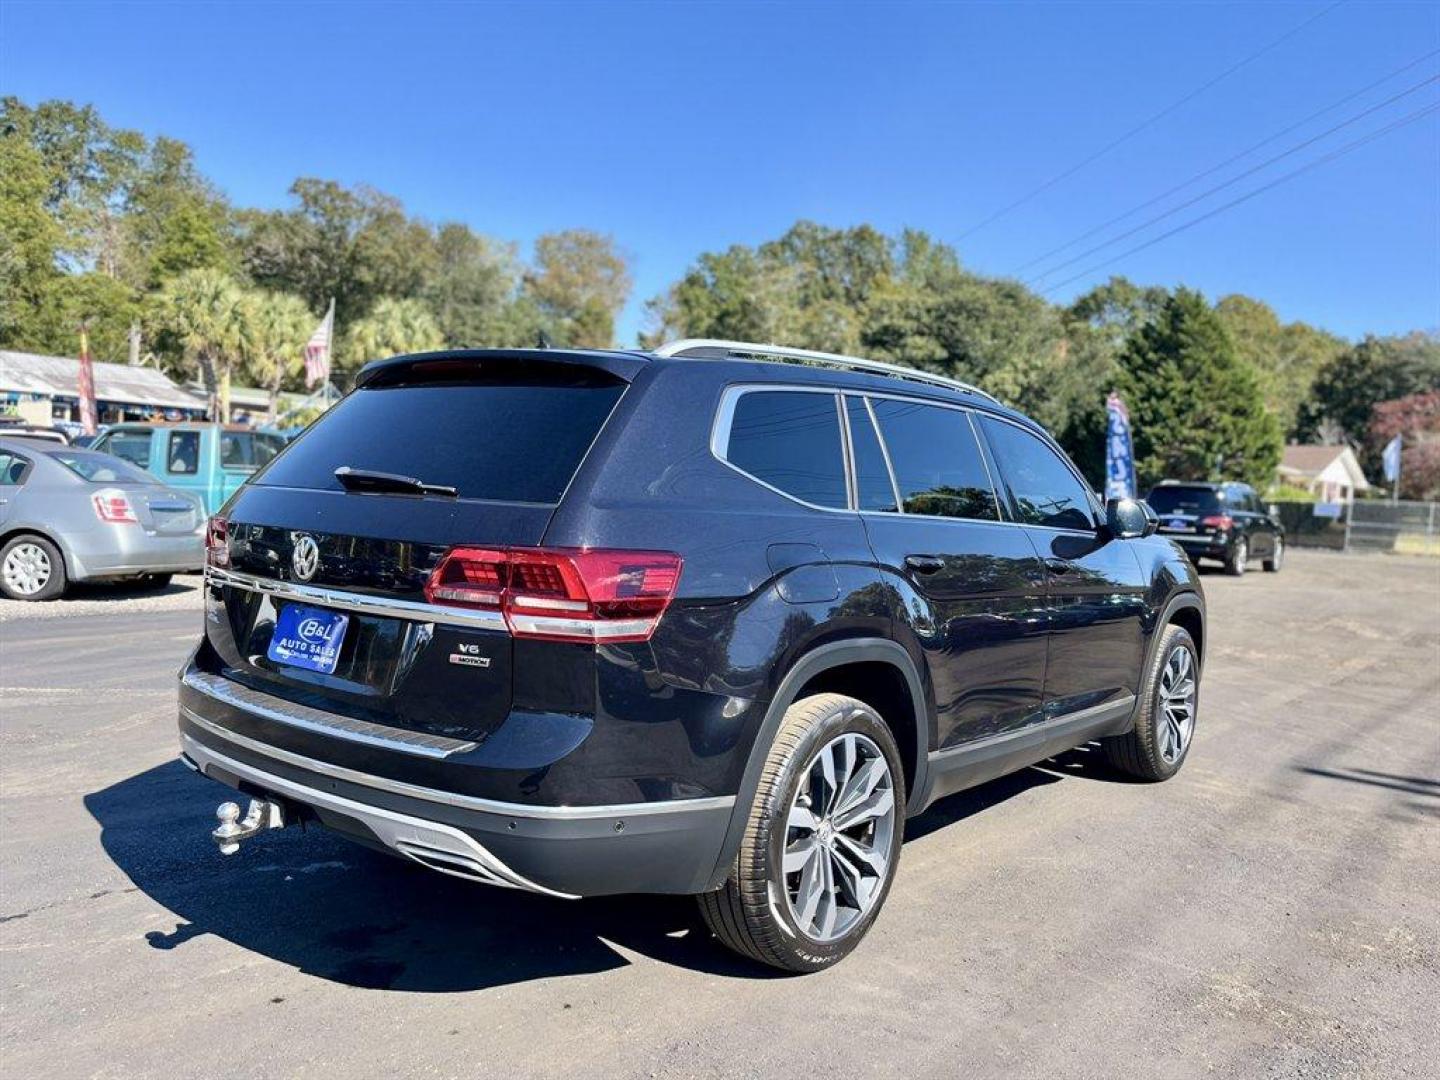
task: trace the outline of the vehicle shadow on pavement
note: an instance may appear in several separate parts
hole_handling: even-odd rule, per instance
[[[631,953],[706,973],[741,978],[785,977],[733,955],[709,937],[691,897],[627,896],[568,901],[457,880],[349,842],[316,827],[284,829],[249,841],[235,857],[221,857],[209,836],[217,803],[237,797],[231,789],[197,776],[176,760],[152,768],[85,797],[85,806],[102,828],[101,842],[107,854],[138,888],[179,918],[144,934],[156,951],[183,950],[190,940],[209,934],[319,977],[355,987],[441,993],[483,989],[548,977],[594,973],[628,966]],[[907,825],[907,841],[922,837],[1060,777],[1037,769],[1029,769],[943,800]]]

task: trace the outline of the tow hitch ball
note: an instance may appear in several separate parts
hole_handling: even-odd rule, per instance
[[[238,853],[240,842],[268,829],[284,827],[284,814],[280,804],[266,800],[251,799],[244,818],[240,820],[240,807],[234,802],[224,802],[215,810],[219,824],[211,834],[223,856]]]

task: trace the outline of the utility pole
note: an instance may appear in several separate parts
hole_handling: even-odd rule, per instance
[[[139,324],[136,322],[131,324],[128,334],[128,354],[127,361],[130,366],[138,366],[141,362],[140,350],[141,346],[141,332]]]

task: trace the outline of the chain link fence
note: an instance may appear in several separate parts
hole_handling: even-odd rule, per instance
[[[1316,503],[1282,502],[1273,504],[1290,543],[1298,547],[1315,547],[1343,551],[1379,551],[1440,556],[1440,503],[1411,501],[1390,502],[1361,500],[1349,505]]]

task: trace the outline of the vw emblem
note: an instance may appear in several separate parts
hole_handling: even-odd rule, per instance
[[[317,542],[308,534],[299,534],[294,543],[292,554],[292,567],[295,578],[300,581],[309,581],[315,574],[319,565],[319,552]]]

